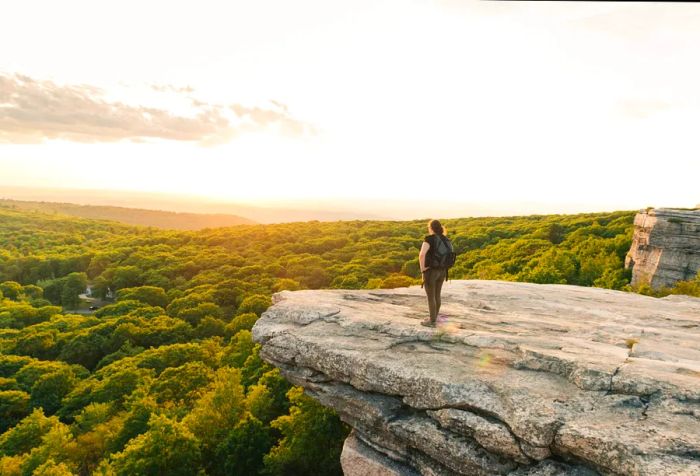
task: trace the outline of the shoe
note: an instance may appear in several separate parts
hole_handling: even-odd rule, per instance
[[[435,327],[435,323],[434,323],[429,319],[425,319],[420,322],[420,323],[422,326],[431,327]]]

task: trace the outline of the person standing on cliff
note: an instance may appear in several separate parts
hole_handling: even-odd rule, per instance
[[[422,326],[435,327],[441,304],[441,291],[443,282],[447,279],[447,269],[454,261],[446,263],[445,256],[453,253],[452,245],[445,236],[446,230],[437,219],[432,219],[428,225],[428,234],[424,239],[419,255],[419,263],[423,279],[423,285],[427,295],[429,311],[430,316],[421,322]]]

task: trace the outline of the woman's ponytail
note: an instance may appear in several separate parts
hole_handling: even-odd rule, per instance
[[[447,231],[442,225],[439,220],[435,219],[434,219],[429,222],[429,226],[433,231],[435,233],[439,235],[443,235],[447,233]]]

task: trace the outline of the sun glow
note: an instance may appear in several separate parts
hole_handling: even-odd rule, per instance
[[[48,54],[31,43],[20,43],[0,59],[0,72],[15,72],[53,81],[52,98],[64,98],[67,117],[41,109],[41,89],[20,89],[31,101],[17,102],[17,110],[0,124],[0,150],[0,185],[96,188],[200,195],[214,200],[263,201],[355,199],[456,201],[486,204],[509,203],[512,211],[524,203],[578,203],[594,209],[636,208],[651,205],[692,206],[698,203],[696,178],[700,173],[694,127],[700,115],[699,70],[695,59],[700,33],[691,27],[700,15],[684,5],[606,5],[494,4],[414,1],[355,2],[340,9],[322,2],[278,3],[272,19],[269,5],[205,2],[194,9],[168,3],[143,5],[128,2],[112,11],[116,22],[106,24],[90,2],[72,2],[68,8],[83,14],[65,19],[67,24],[38,20],[46,35],[56,39]],[[11,45],[38,8],[50,14],[55,4],[32,1],[13,7],[15,18],[0,31],[0,41]],[[158,16],[167,9],[172,22],[161,25],[157,55],[148,19]],[[630,181],[654,170],[655,187],[629,187]],[[43,134],[56,134],[37,144],[18,144],[20,133],[35,140]],[[78,124],[74,104],[91,105]],[[124,38],[123,23],[140,17]],[[34,110],[22,110],[20,104],[37,104]],[[86,95],[77,103],[71,95],[77,92]],[[71,54],[79,43],[85,54]]]

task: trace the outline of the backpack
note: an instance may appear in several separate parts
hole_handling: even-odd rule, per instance
[[[451,241],[443,235],[432,235],[436,237],[436,246],[429,249],[426,261],[426,265],[432,268],[437,268],[449,270],[455,263],[456,259],[456,254],[454,251]]]

